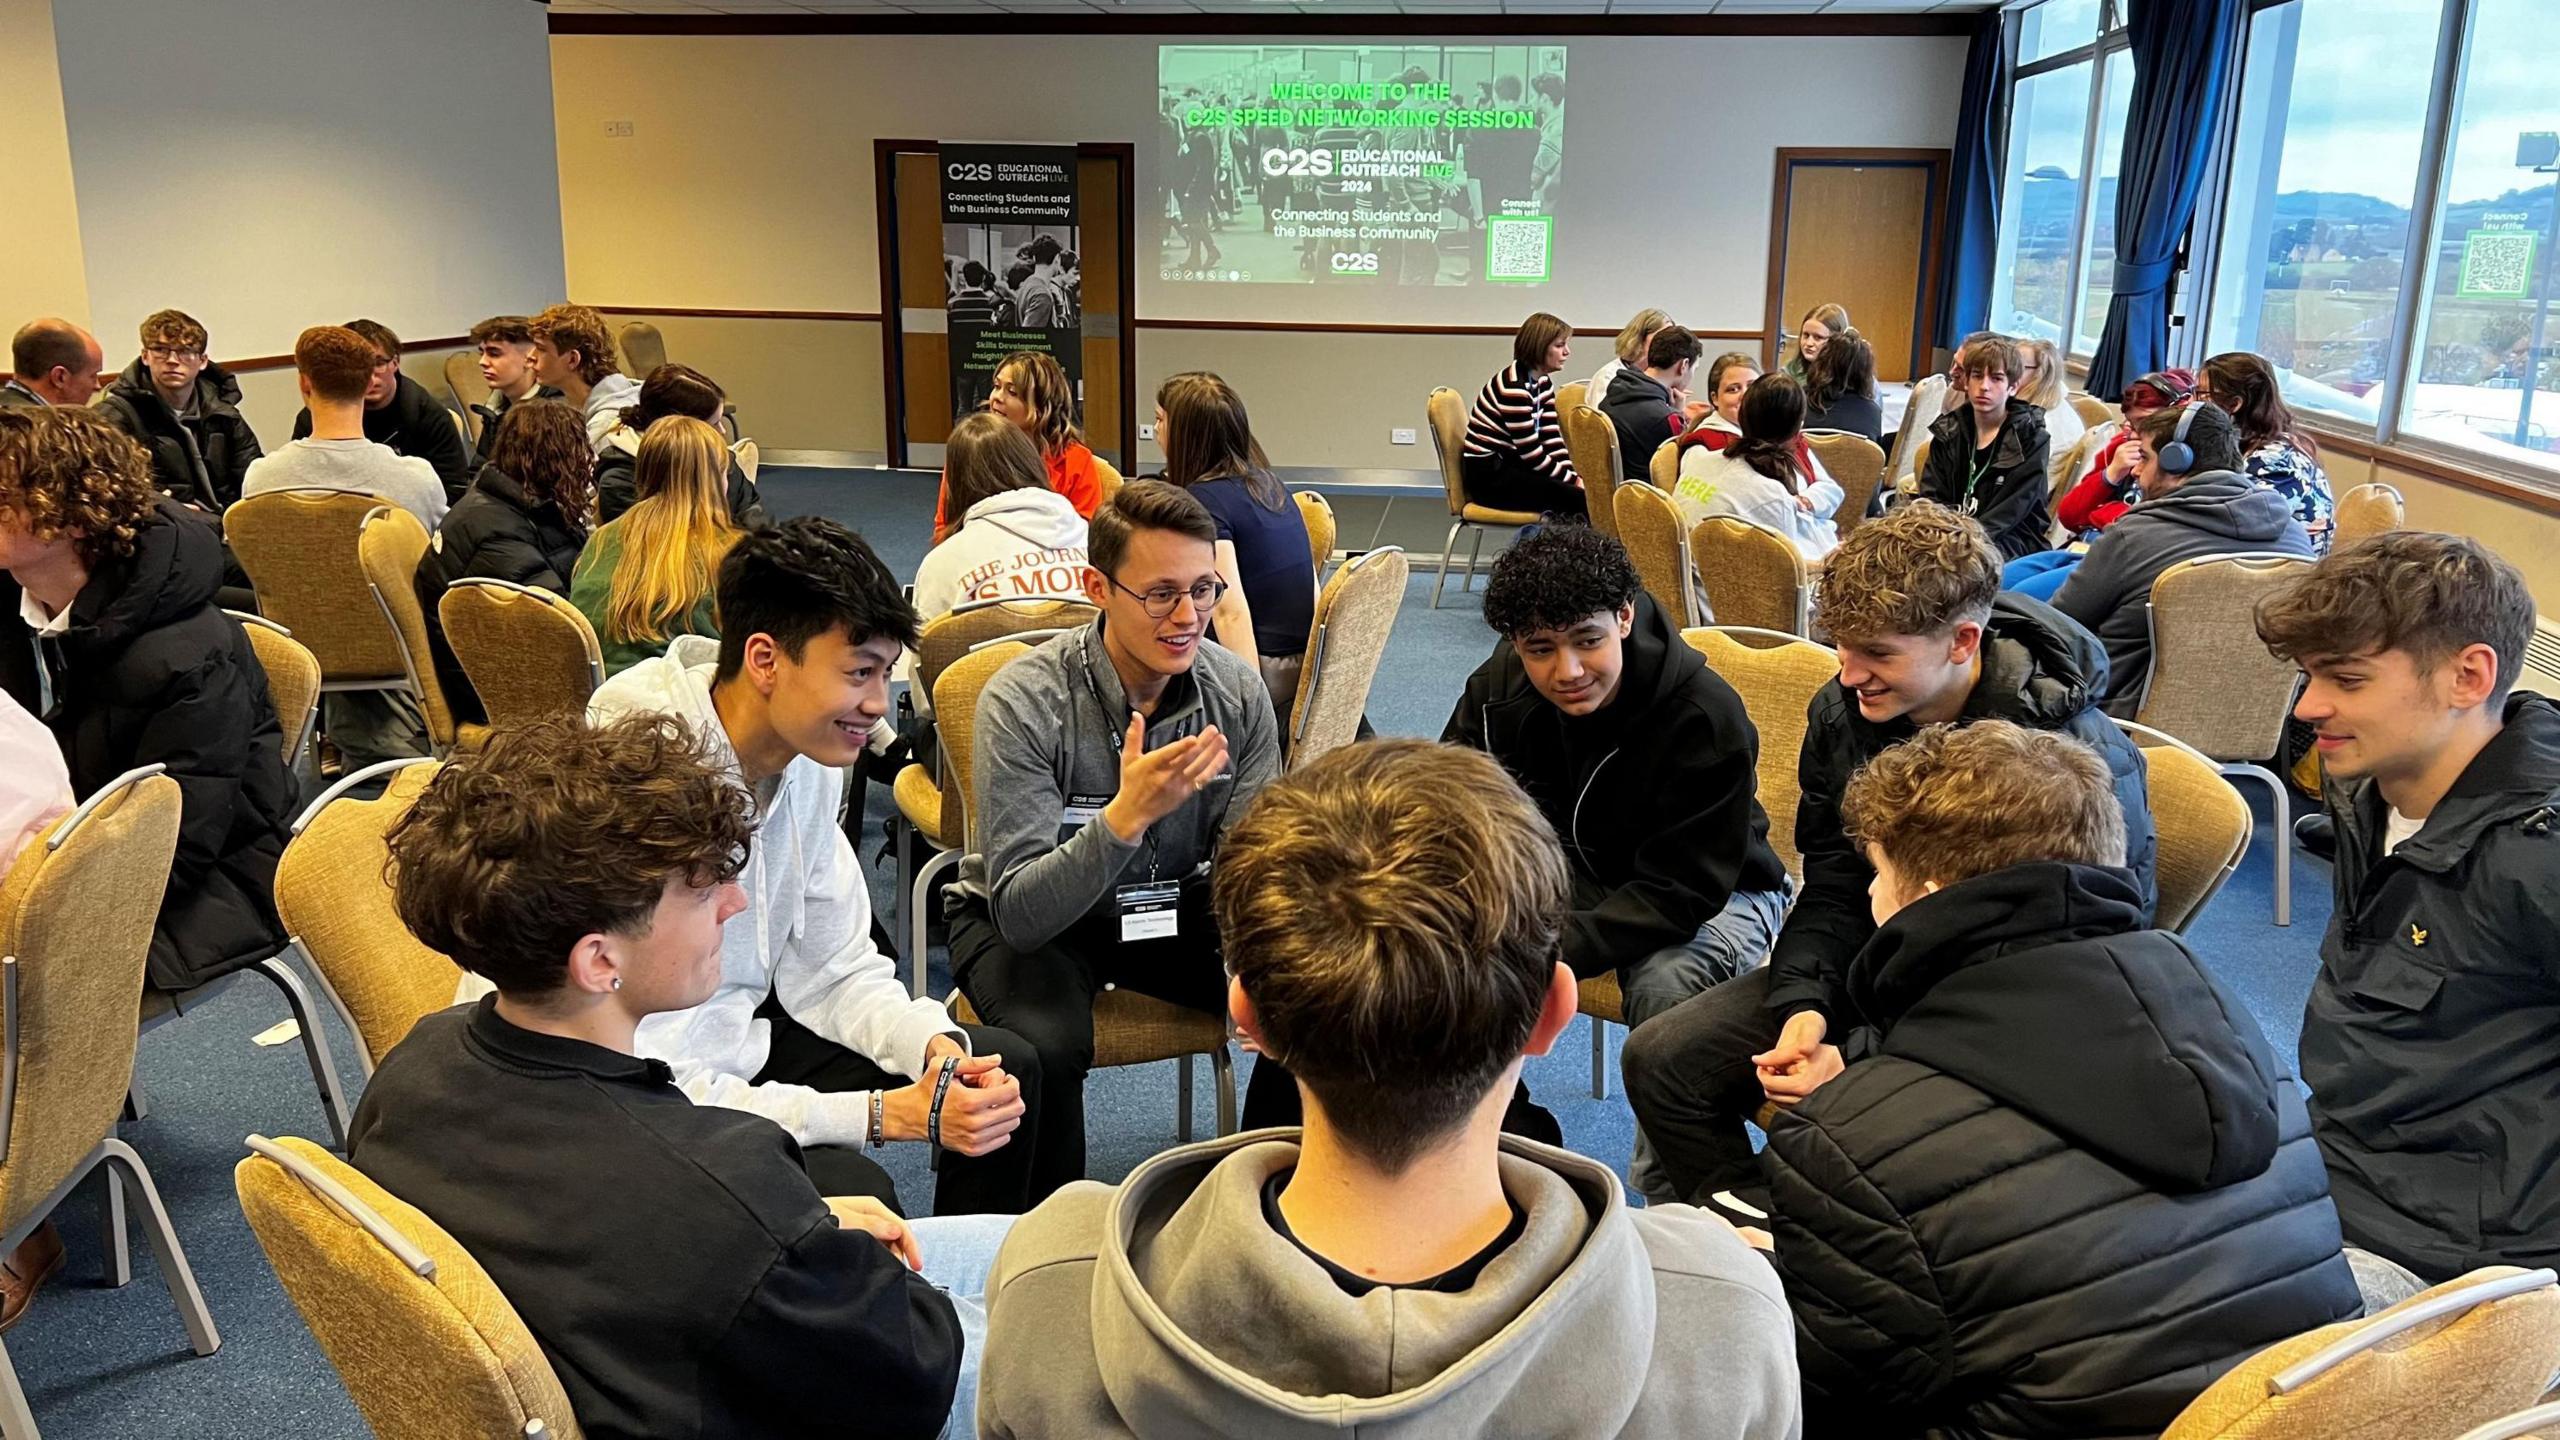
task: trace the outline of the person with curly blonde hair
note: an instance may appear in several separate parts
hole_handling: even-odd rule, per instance
[[[531,318],[528,327],[533,338],[532,360],[538,384],[556,389],[584,414],[590,446],[601,456],[606,437],[622,422],[624,410],[639,401],[640,385],[618,369],[614,341],[601,315],[590,307],[559,303]]]

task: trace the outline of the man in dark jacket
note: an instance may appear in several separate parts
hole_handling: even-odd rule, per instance
[[[1744,1126],[1765,1103],[1799,1100],[1827,1077],[1808,1067],[1827,1041],[1855,1056],[1863,1044],[1843,1015],[1842,975],[1875,930],[1868,893],[1876,872],[1843,826],[1840,797],[1857,769],[1927,726],[1999,719],[2070,735],[2095,749],[2108,765],[2127,835],[2126,858],[2144,917],[2154,909],[2156,848],[2140,751],[2094,704],[2107,679],[2106,655],[2093,637],[2047,606],[1999,591],[2000,563],[1978,524],[1939,505],[1917,501],[1860,526],[1826,561],[1816,620],[1834,639],[1842,673],[1811,700],[1800,756],[1796,835],[1805,883],[1766,966],[1685,1003],[1630,1037],[1623,1063],[1630,1101],[1677,1194],[1701,1202],[1724,1190],[1756,1190],[1761,1173]]]
[[[1659,446],[1711,411],[1709,403],[1690,399],[1686,388],[1704,347],[1690,331],[1676,324],[1665,325],[1652,336],[1640,368],[1632,365],[1619,369],[1605,395],[1590,402],[1612,423],[1619,436],[1622,478],[1640,481],[1647,479],[1652,455]]]
[[[2048,550],[2052,520],[2049,471],[2049,443],[2042,411],[2013,395],[2021,364],[2016,342],[1993,334],[1968,341],[1958,353],[1956,367],[1968,404],[1938,417],[1928,430],[1930,447],[1925,468],[1918,474],[1918,494],[1978,519],[2005,561]]]
[[[2363,1312],[2298,1085],[2282,1074],[2248,1010],[2176,935],[2147,928],[2141,887],[2123,866],[2124,828],[2106,762],[2076,740],[1999,721],[1930,729],[1880,756],[1849,783],[1843,813],[1877,868],[1874,933],[1849,964],[1845,1018],[1874,1032],[1874,1052],[1772,1120],[1768,1155],[1776,1254],[1796,1320],[1810,1434],[2021,1436],[2156,1435],[2220,1372],[2269,1344]]]
[[[687,1100],[664,1063],[635,1053],[640,1022],[701,1003],[719,985],[721,928],[747,903],[735,879],[752,839],[751,802],[672,723],[649,715],[598,728],[561,716],[502,733],[486,752],[448,764],[393,832],[398,910],[417,937],[498,988],[472,1007],[428,1016],[386,1056],[364,1094],[348,1138],[350,1163],[440,1224],[485,1265],[551,1360],[585,1433],[605,1438],[824,1434],[858,1415],[861,1433],[928,1440],[950,1419],[969,1432],[976,1344],[963,1345],[963,1316],[982,1316],[971,1284],[956,1303],[929,1280],[938,1264],[992,1261],[991,1231],[1007,1223],[976,1216],[905,1224],[874,1199],[823,1199],[787,1132],[763,1116]]]
[[[141,325],[142,355],[107,387],[97,406],[111,421],[146,447],[161,491],[200,510],[216,514],[238,499],[248,465],[263,454],[257,438],[238,407],[241,388],[227,370],[207,358],[209,338],[203,325],[181,311],[163,310],[147,318]]]
[[[563,391],[540,384],[533,373],[533,340],[530,317],[511,315],[491,317],[474,326],[468,337],[477,354],[480,373],[491,391],[488,402],[473,407],[480,419],[474,462],[484,465],[492,457],[500,427],[512,406],[530,399],[563,399]]]
[[[445,699],[459,721],[483,722],[487,713],[445,637],[440,620],[440,601],[451,586],[464,579],[497,579],[567,595],[569,578],[588,533],[582,517],[588,508],[592,478],[587,469],[583,418],[563,400],[529,402],[512,417],[492,462],[480,470],[469,490],[440,522],[414,573],[413,583],[425,617],[432,652]]]
[[[188,988],[269,957],[285,943],[272,898],[273,878],[297,799],[264,675],[240,626],[213,604],[221,573],[221,544],[210,520],[158,494],[142,447],[90,410],[0,408],[0,560],[26,592],[26,621],[37,630],[43,661],[34,705],[62,745],[76,793],[85,798],[130,768],[161,763],[182,788],[180,833],[149,957],[149,983],[167,992]],[[99,528],[78,532],[24,519],[32,513],[68,513],[75,497]]]
[[[1469,680],[1441,739],[1494,755],[1532,797],[1563,840],[1573,867],[1573,911],[1564,919],[1562,960],[1582,979],[1616,972],[1622,984],[1625,1021],[1632,1027],[1762,963],[1785,915],[1789,878],[1766,839],[1768,821],[1756,797],[1758,738],[1736,693],[1687,645],[1647,594],[1620,543],[1583,525],[1554,526],[1506,551],[1487,584],[1484,616],[1504,638]],[[1639,1151],[1638,1187],[1667,1200],[1648,1156]]]
[[[2560,924],[2560,705],[2514,690],[2536,611],[2518,570],[2468,537],[2399,531],[2332,553],[2305,577],[2260,606],[2259,636],[2307,672],[2295,715],[2315,728],[2336,832],[2335,907],[2301,1033],[2300,1055],[2318,1137],[2347,1239],[2437,1281],[2485,1264],[2560,1265],[2560,987],[2554,987],[2553,939]]]
[[[2157,577],[2179,562],[2217,555],[2269,552],[2315,559],[2313,544],[2284,497],[2243,475],[2237,433],[2228,414],[2209,404],[2195,403],[2150,414],[2135,424],[2143,442],[2138,491],[2144,498],[2099,536],[2053,598],[2054,607],[2098,636],[2107,649],[2110,677],[2102,705],[2110,714],[2130,718],[2141,705],[2151,663],[2150,592]]]
[[[452,411],[434,400],[425,387],[400,372],[401,341],[387,327],[366,318],[347,322],[345,328],[363,337],[374,348],[375,364],[364,398],[364,437],[399,453],[427,460],[444,483],[449,501],[458,502],[469,485],[476,465]],[[297,415],[292,438],[301,440],[312,433],[312,415],[307,407]]]

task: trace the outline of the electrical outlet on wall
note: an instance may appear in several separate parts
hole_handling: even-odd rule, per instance
[[[1156,427],[1151,423],[1140,423],[1139,428],[1139,438],[1143,441],[1152,441],[1156,439]]]
[[[1409,428],[1396,428],[1391,430],[1391,443],[1397,445],[1412,445],[1416,443],[1416,430]]]
[[[605,133],[608,138],[632,138],[635,133],[635,123],[627,119],[605,121]]]

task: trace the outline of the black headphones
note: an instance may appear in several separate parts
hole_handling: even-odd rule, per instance
[[[2171,440],[2160,447],[2155,456],[2158,467],[2164,474],[2183,476],[2193,469],[2196,461],[2194,450],[2186,441],[2200,402],[2190,401],[2180,407],[2180,414]]]

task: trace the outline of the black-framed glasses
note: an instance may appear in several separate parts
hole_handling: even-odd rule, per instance
[[[143,352],[146,358],[154,360],[193,360],[203,358],[205,352],[198,348],[156,345],[147,345]]]
[[[1114,577],[1106,577],[1115,588],[1137,599],[1149,618],[1161,620],[1169,616],[1186,595],[1197,612],[1205,614],[1214,609],[1231,587],[1220,578],[1203,579],[1185,590],[1168,585],[1158,586],[1141,593],[1124,585]]]

